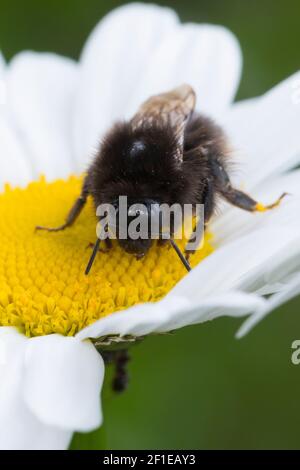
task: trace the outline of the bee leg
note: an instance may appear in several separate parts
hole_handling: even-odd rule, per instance
[[[205,190],[203,202],[204,206],[204,214],[203,212],[204,223],[201,218],[197,219],[191,235],[190,236],[185,248],[185,256],[188,262],[192,254],[194,254],[198,249],[200,244],[202,246],[203,239],[206,226],[213,212],[214,204],[214,195],[213,186],[211,180],[207,181],[207,185]],[[191,250],[189,247],[190,244],[193,244],[194,246]],[[194,216],[198,217],[197,216],[194,210]]]
[[[119,393],[124,391],[127,388],[129,379],[128,374],[127,367],[130,357],[126,349],[124,350],[116,351],[114,356],[115,370],[115,375],[112,384],[112,388],[114,391]]]
[[[195,232],[199,223],[199,221],[198,221],[193,229],[193,231],[188,240],[188,242],[186,246],[185,247],[184,252],[186,260],[189,261],[191,256],[195,253],[196,249],[195,247],[193,250],[188,249],[188,245],[195,242],[195,236],[196,238]]]
[[[78,217],[82,210],[87,200],[88,193],[84,190],[83,190],[80,196],[75,202],[68,214],[65,223],[57,227],[53,227],[37,226],[36,225],[35,230],[44,230],[50,232],[56,232],[64,230],[66,228],[71,226],[75,221]]]
[[[104,360],[105,364],[111,364],[115,366],[115,374],[112,383],[112,389],[116,392],[123,392],[127,388],[128,382],[127,364],[130,359],[128,352],[125,348],[121,350],[113,351],[102,351],[101,354]]]
[[[201,238],[201,241],[199,238],[197,245],[192,249],[190,249],[188,248],[191,243],[193,243],[193,245],[196,241],[197,233],[202,226],[202,222],[199,220],[198,220],[195,227],[194,228],[193,232],[190,236],[187,244],[184,251],[186,260],[189,261],[191,256],[193,255],[198,248],[200,244],[203,239],[203,235]]]
[[[160,233],[158,238],[157,241],[157,246],[159,247],[163,247],[167,246],[167,247],[169,250],[172,246],[172,244],[170,244],[170,239],[173,238],[174,238],[174,231],[175,230],[171,229],[168,234],[166,232],[162,233]]]
[[[98,252],[107,253],[111,248],[112,247],[111,240],[105,239],[104,242],[106,244],[106,248],[99,248]],[[91,242],[90,241],[86,247],[87,249],[90,248],[94,248],[95,244]]]
[[[284,193],[275,201],[269,205],[265,205],[255,200],[251,197],[245,193],[232,187],[229,177],[226,171],[222,165],[219,161],[215,160],[213,163],[213,171],[216,179],[217,189],[226,200],[233,205],[247,211],[252,212],[264,212],[272,209],[278,206],[282,200],[288,193]]]
[[[112,242],[110,238],[109,239],[109,235],[108,237],[104,239],[105,247],[106,248],[100,248],[99,251],[103,253],[105,253],[109,252],[112,247]],[[106,231],[105,229],[106,233],[108,233],[107,229]]]
[[[110,238],[107,238],[103,241],[105,241],[105,243],[107,251],[111,249],[112,247],[112,242]]]
[[[283,193],[276,201],[268,205],[265,205],[255,200],[251,197],[245,193],[239,190],[233,188],[229,188],[224,192],[222,194],[227,201],[233,205],[247,211],[252,212],[264,212],[272,209],[278,206],[282,200],[288,193]]]
[[[197,250],[193,249],[195,250],[186,250],[185,248],[185,257],[188,262],[190,262],[191,255],[192,256],[195,252]]]
[[[108,239],[104,239],[105,247],[106,248],[99,248],[99,252],[104,253],[108,253],[112,247],[112,243],[110,239],[106,238]]]
[[[172,237],[171,239],[170,237],[169,241],[172,247],[176,253],[182,263],[188,272],[190,272],[192,268],[191,267],[188,261],[184,255],[181,251],[177,244]]]

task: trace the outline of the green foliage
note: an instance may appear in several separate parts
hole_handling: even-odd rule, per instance
[[[240,40],[244,55],[244,71],[239,98],[253,96],[263,92],[298,69],[300,64],[299,51],[300,37],[299,28],[300,6],[299,0],[178,0],[157,0],[156,3],[175,8],[183,21],[207,22],[221,24],[231,29]],[[78,58],[82,45],[92,28],[102,16],[115,7],[128,2],[116,0],[32,0],[0,0],[0,46],[8,59],[21,49],[47,50]]]

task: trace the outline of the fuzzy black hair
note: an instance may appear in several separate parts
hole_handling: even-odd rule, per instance
[[[102,203],[112,202],[121,195],[140,201],[146,198],[155,200],[160,203],[175,204],[189,204],[204,203],[209,191],[211,209],[207,208],[212,212],[214,204],[213,186],[211,164],[211,157],[221,158],[224,153],[225,138],[220,128],[209,119],[195,113],[185,128],[183,158],[178,160],[178,141],[172,127],[162,121],[148,122],[136,128],[129,122],[119,122],[108,132],[101,145],[98,153],[88,172],[87,182],[89,192],[93,197],[96,206]]]
[[[158,121],[150,124],[146,123],[135,129],[131,123],[124,122],[118,123],[108,132],[103,141],[98,154],[89,170],[89,191],[94,198],[96,205],[105,202],[111,202],[119,196],[124,195],[137,200],[147,198],[168,203],[176,202],[177,196],[183,192],[187,182],[184,177],[182,165],[176,157],[178,149],[178,143],[172,127]]]

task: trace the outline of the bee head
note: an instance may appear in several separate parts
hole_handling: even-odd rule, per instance
[[[126,252],[140,256],[144,256],[152,245],[153,239],[158,238],[160,233],[160,207],[157,201],[149,199],[138,200],[121,196],[114,202],[115,216],[113,219],[113,225],[108,223],[110,230],[114,232],[118,240],[119,244]]]

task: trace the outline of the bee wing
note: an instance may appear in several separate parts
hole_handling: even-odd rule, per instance
[[[158,120],[167,124],[171,125],[178,140],[179,147],[179,151],[182,157],[182,151],[185,126],[190,116],[194,110],[196,101],[196,96],[192,87],[186,84],[184,84],[168,92],[153,96],[143,103],[136,114],[131,121],[134,127],[135,128],[146,123],[150,124]]]

